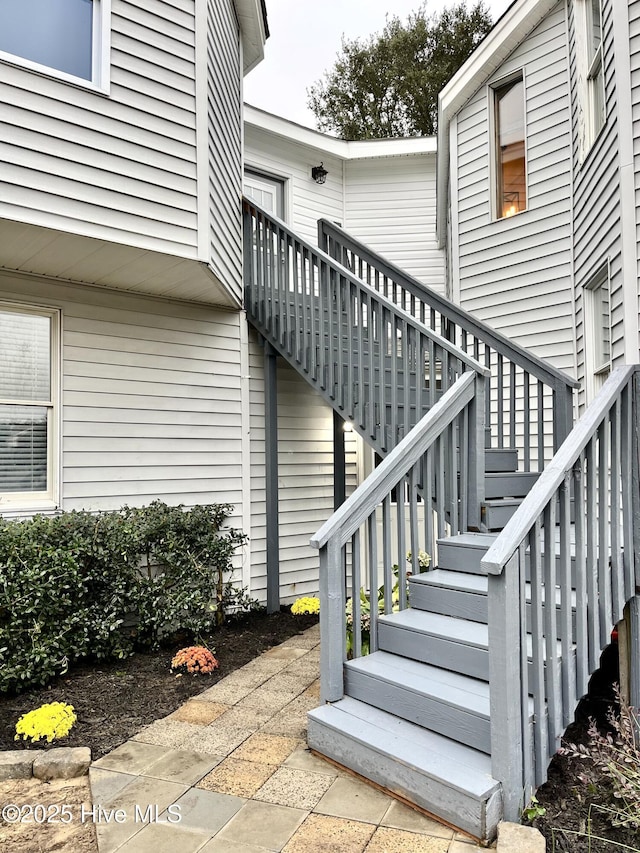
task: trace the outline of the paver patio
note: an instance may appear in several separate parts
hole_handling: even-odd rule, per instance
[[[112,809],[122,808],[123,821],[99,820],[96,827],[100,853],[265,853],[272,851],[292,853],[478,853],[481,849],[470,839],[408,807],[310,752],[306,747],[306,712],[318,704],[319,628],[315,626],[266,653],[185,704],[173,714],[150,725],[132,739],[91,765],[90,776],[94,807],[101,805],[107,815]]]

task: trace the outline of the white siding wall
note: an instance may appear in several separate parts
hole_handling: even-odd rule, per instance
[[[0,100],[3,106],[0,118],[0,217],[2,217],[195,258],[197,243],[196,162],[194,67],[194,0],[112,0],[111,93],[107,97],[0,62]]]
[[[573,4],[570,4],[570,28],[571,88],[573,127],[572,152],[575,170],[574,189],[574,263],[576,320],[577,377],[584,380],[585,370],[585,348],[590,342],[585,341],[582,297],[583,287],[608,259],[610,263],[611,317],[613,358],[620,360],[623,353],[622,280],[620,231],[620,199],[618,173],[618,136],[614,68],[611,4],[605,0],[602,4],[603,12],[603,31],[606,123],[584,160],[580,163],[579,141],[579,119],[582,107],[576,69],[575,23],[573,13]],[[583,380],[579,397],[581,408],[585,403]]]
[[[245,128],[244,155],[246,165],[252,168],[285,180],[285,220],[303,237],[317,246],[317,221],[321,216],[344,224],[343,175],[343,161],[322,151],[290,141],[262,130],[253,125],[246,123]],[[320,186],[311,179],[311,169],[322,161],[328,172],[326,183]]]
[[[490,135],[487,86],[481,88],[458,113],[457,173],[452,171],[452,188],[458,208],[459,280],[453,284],[463,307],[560,368],[574,372],[573,315],[571,280],[571,161],[567,45],[564,4],[559,4],[503,64],[494,79],[522,69],[525,75],[529,210],[510,218],[492,222],[490,213],[489,140]]]
[[[438,248],[435,233],[435,182],[435,153],[409,156],[350,160],[345,163],[345,229],[422,282],[444,293],[444,259],[442,250]]]
[[[0,274],[0,304],[3,300],[57,307],[62,309],[62,509],[102,510],[119,508],[124,504],[145,505],[157,498],[172,504],[228,502],[237,506],[231,523],[242,527],[239,314],[183,304],[127,296],[38,279]]]
[[[319,552],[309,546],[309,539],[333,511],[333,412],[305,381],[282,359],[278,359],[278,470],[280,526],[280,595],[283,603],[290,603],[299,596],[318,594]],[[264,387],[263,350],[257,342],[257,335],[252,331],[250,335],[251,477],[251,554],[252,594],[266,602],[266,510],[264,436]],[[355,434],[347,434],[347,494],[356,486]]]
[[[639,0],[634,0],[628,4],[629,16],[632,99],[633,152],[634,162],[636,223],[640,223],[640,4]],[[636,266],[637,270],[636,277],[637,297],[640,301],[640,228],[637,227]],[[640,303],[636,310],[638,317],[638,330],[640,330]]]
[[[242,297],[242,236],[241,213],[242,175],[242,101],[241,86],[242,74],[238,25],[232,0],[209,0],[207,20],[207,69],[209,178],[209,216],[211,265],[218,278],[229,287],[239,301]]]

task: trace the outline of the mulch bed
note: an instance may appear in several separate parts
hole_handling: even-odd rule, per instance
[[[21,714],[48,702],[63,701],[74,706],[78,720],[71,732],[59,745],[70,746],[89,746],[95,761],[134,735],[144,726],[175,711],[180,705],[270,648],[301,632],[317,622],[317,617],[292,616],[287,609],[275,614],[252,613],[224,626],[213,634],[207,644],[214,652],[220,665],[212,674],[200,676],[177,676],[170,672],[170,662],[177,649],[193,643],[183,640],[153,652],[138,653],[124,660],[88,662],[74,667],[65,675],[55,679],[45,688],[32,689],[17,695],[0,697],[0,750],[10,750],[28,746],[21,741],[14,740],[16,722]],[[42,748],[42,744],[35,744],[33,748]]]

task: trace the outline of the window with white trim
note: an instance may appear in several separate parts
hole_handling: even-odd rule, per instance
[[[525,210],[527,206],[527,183],[524,78],[520,75],[490,89],[493,97],[494,152],[494,199],[495,219],[507,218]]]
[[[576,0],[575,5],[577,62],[581,93],[582,109],[580,132],[581,142],[581,157],[585,156],[606,121],[603,60],[601,0]]]
[[[56,418],[57,352],[59,332],[59,316],[58,311],[0,304],[0,509],[41,504],[55,501]]]
[[[102,86],[106,83],[107,71],[104,65],[107,52],[104,44],[108,36],[108,8],[110,0],[0,0],[0,58],[35,70],[71,81],[87,82]]]
[[[597,272],[583,289],[584,335],[587,400],[592,400],[601,388],[611,369],[611,321],[609,271],[607,265]]]

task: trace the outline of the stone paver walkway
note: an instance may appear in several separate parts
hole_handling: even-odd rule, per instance
[[[188,702],[171,715],[154,723],[91,766],[90,775],[99,853],[264,853],[269,850],[291,853],[471,853],[481,851],[470,839],[416,812],[309,752],[305,744],[307,712],[319,703],[319,630],[316,626],[270,650]]]

